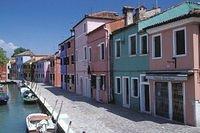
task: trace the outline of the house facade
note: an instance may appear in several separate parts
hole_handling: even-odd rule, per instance
[[[57,87],[61,87],[61,69],[60,60],[60,56],[59,52],[57,52],[52,56],[50,58],[50,62],[49,77],[49,81],[50,85]]]
[[[23,65],[24,77],[25,80],[30,81],[34,81],[34,71],[35,69],[33,65],[34,63],[35,62],[47,56],[48,55],[33,55],[30,60],[26,61]]]
[[[24,52],[19,54],[15,56],[16,64],[17,71],[16,72],[17,80],[23,80],[24,79],[24,75],[23,64],[32,58],[33,54],[31,51],[26,51]]]
[[[50,65],[50,57],[45,57],[39,60],[34,62],[34,68],[35,68],[34,72],[35,82],[40,83],[49,83],[49,79]]]
[[[66,65],[67,69],[66,67],[67,71],[67,77],[66,81],[67,83],[67,87],[68,91],[72,92],[76,92],[76,85],[75,83],[76,79],[75,74],[76,76],[75,71],[75,43],[74,36],[71,36],[71,39],[67,41],[67,49],[66,47],[67,53]]]
[[[0,82],[4,82],[7,81],[7,65],[0,65]]]
[[[92,96],[91,91],[91,78],[89,74],[88,75],[89,69],[88,50],[87,37],[87,33],[88,33],[101,26],[106,23],[116,19],[118,18],[118,15],[116,13],[103,11],[103,12],[92,13],[92,14],[87,15],[73,27],[74,31],[75,39],[75,44],[76,62],[76,90],[77,94],[80,94],[84,96],[90,97]]]
[[[12,80],[16,80],[17,76],[16,75],[17,70],[16,66],[16,62],[14,57],[13,56],[10,60],[10,67],[9,71],[10,71],[9,75],[9,79]]]
[[[139,24],[141,20],[146,19],[160,12],[160,8],[147,11],[146,7],[141,6],[135,10],[135,14],[133,13],[134,9],[130,7],[123,7],[123,11],[125,18],[125,26],[122,28],[113,32],[112,37],[112,59],[111,64],[112,72],[112,84],[114,90],[113,94],[115,103],[127,108],[130,108],[137,111],[140,111],[140,99],[146,98],[146,105],[145,112],[150,110],[149,103],[150,105],[148,95],[145,95],[149,88],[149,84],[144,77],[145,73],[149,70],[148,57],[148,35],[144,32],[139,32]],[[140,88],[143,88],[143,92],[144,96],[140,98]],[[154,12],[154,14],[149,15],[149,12]]]
[[[74,36],[72,36],[66,39],[66,40],[59,44],[60,57],[60,61],[61,69],[60,68],[61,72],[61,88],[67,90],[67,52],[68,44],[69,44],[73,45],[74,43]]]
[[[124,19],[118,19],[120,20],[115,20],[111,22],[109,22],[101,26],[87,34],[88,54],[89,66],[90,70],[89,75],[91,75],[91,93],[92,98],[96,99],[97,101],[107,103],[111,101],[112,99],[112,95],[110,83],[110,73],[111,75],[110,66],[110,41],[109,41],[111,33],[116,30],[123,27],[124,25]]]
[[[150,108],[150,112],[154,115],[163,117],[171,120],[180,122],[186,124],[196,126],[200,126],[200,119],[199,115],[200,111],[200,84],[199,80],[200,72],[199,74],[200,62],[200,49],[199,45],[200,33],[200,26],[199,28],[200,20],[200,5],[195,3],[187,2],[179,6],[179,10],[180,9],[183,5],[185,10],[180,10],[179,11],[185,14],[174,18],[162,23],[156,24],[147,28],[149,43],[149,64],[150,70],[147,74],[146,78],[149,80],[150,88]]]

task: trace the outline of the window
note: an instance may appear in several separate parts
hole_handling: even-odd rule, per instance
[[[152,54],[153,58],[161,58],[162,56],[162,48],[161,35],[156,35],[151,38],[153,38],[152,45],[152,51],[153,53]]]
[[[67,75],[64,76],[65,84],[67,81]]]
[[[132,57],[132,55],[136,55],[137,45],[137,37],[135,33],[134,35],[130,35],[129,38],[129,53]]]
[[[74,55],[71,55],[71,64],[74,64],[75,59],[74,61]]]
[[[66,57],[66,61],[65,59],[66,65],[69,65],[69,57]]]
[[[61,73],[61,84],[63,81],[63,75]]]
[[[75,76],[73,75],[71,75],[71,83],[74,84],[75,82]]]
[[[87,47],[85,45],[84,50],[84,59],[87,59]]]
[[[89,61],[93,60],[91,59],[92,57],[91,58],[92,54],[91,47],[89,47]]]
[[[121,78],[120,77],[116,77],[115,80],[115,93],[120,94],[121,92]]]
[[[70,48],[71,47],[71,43],[69,42],[67,42],[67,48]]]
[[[138,78],[131,78],[131,93],[132,97],[138,97]]]
[[[100,60],[103,60],[105,57],[105,48],[104,43],[101,43],[100,46]]]
[[[66,80],[67,83],[70,83],[70,75],[67,75]]]
[[[174,50],[173,52],[174,56],[178,56],[185,55],[186,53],[186,31],[185,33],[186,29],[184,28],[180,28],[182,29],[177,29],[173,31],[173,42]]]
[[[148,41],[147,35],[142,35],[140,38],[140,54],[147,54],[148,52],[148,43],[147,45]]]
[[[115,56],[116,58],[120,58],[121,54],[121,41],[120,40],[116,40],[115,43]]]
[[[84,33],[88,32],[87,31],[87,23],[84,23]]]

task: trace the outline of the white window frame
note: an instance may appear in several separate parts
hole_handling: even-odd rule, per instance
[[[88,47],[88,59],[90,63],[92,60],[92,48],[90,47]]]
[[[132,57],[133,57],[137,55],[137,34],[131,34],[133,35],[129,35],[128,39],[129,49],[129,56]],[[131,52],[131,37],[135,37],[134,36],[136,37],[136,45],[135,43],[136,47],[135,45],[136,51],[136,53],[132,55]]]
[[[141,56],[145,56],[148,55],[148,34],[142,34],[144,35],[140,35],[140,54]],[[143,54],[142,51],[142,37],[143,37],[146,36],[147,38],[147,54]]]
[[[161,34],[156,34],[152,36],[152,59],[161,59],[162,57],[162,34],[160,33]],[[155,57],[155,49],[154,38],[157,37],[160,36],[160,43],[161,47],[160,45],[161,52],[161,56],[159,57]]]
[[[115,93],[117,94],[121,94],[122,92],[122,82],[121,77],[117,77],[119,76],[115,77]],[[117,79],[120,79],[120,93],[117,92],[117,87],[118,89],[117,83]]]
[[[102,42],[98,45],[99,47],[99,58],[100,60],[104,60],[105,58],[105,44],[106,43]],[[102,54],[102,44],[104,44],[104,59],[102,59],[103,55]]]
[[[84,60],[87,60],[87,46],[83,46],[84,56]]]
[[[121,56],[121,39],[116,39],[115,42],[115,59],[119,59]],[[120,57],[117,57],[117,44],[118,40],[120,43]]]
[[[87,33],[87,23],[86,21],[83,25],[83,32],[86,33]]]
[[[131,97],[136,98],[140,97],[139,96],[139,90],[140,92],[139,86],[140,82],[139,84],[139,78],[137,77],[131,77],[131,82],[130,80],[131,84]],[[133,86],[134,88],[132,80],[137,80],[138,86],[137,84],[138,88],[138,92],[137,96],[134,96],[134,91]]]
[[[173,31],[173,57],[179,57],[186,56],[187,52],[187,46],[186,41],[187,43],[187,38],[186,33],[187,35],[186,27],[183,27],[175,29]],[[176,32],[178,31],[182,31],[180,30],[184,30],[185,40],[185,54],[177,55],[176,50]]]

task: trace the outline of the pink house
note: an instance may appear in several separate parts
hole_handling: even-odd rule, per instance
[[[76,92],[84,96],[91,97],[91,78],[89,74],[88,75],[89,65],[89,59],[88,54],[89,56],[89,51],[87,41],[87,33],[88,33],[101,26],[106,23],[119,18],[119,17],[116,13],[112,12],[103,11],[103,12],[92,13],[92,14],[87,15],[73,27],[74,30],[75,42],[76,64],[76,88]]]
[[[162,23],[151,26],[147,29],[149,44],[149,59],[150,71],[148,72],[146,77],[150,84],[150,113],[156,116],[160,116],[171,120],[180,122],[186,124],[196,126],[200,126],[200,61],[200,11],[198,10],[196,11],[192,11],[186,15],[178,17]]]
[[[124,26],[124,19],[120,19],[110,22],[109,22],[92,31],[87,34],[88,39],[87,40],[89,56],[89,66],[90,70],[89,74],[91,75],[91,83],[92,97],[98,101],[102,102],[107,103],[112,100],[112,95],[110,83],[110,61],[109,63],[110,58],[109,57],[110,53],[109,50],[110,52],[109,46],[110,48],[109,38],[110,40],[110,35],[113,31],[118,29]]]

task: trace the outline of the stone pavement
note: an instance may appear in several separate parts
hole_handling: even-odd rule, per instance
[[[170,121],[145,114],[132,111],[129,109],[123,108],[116,105],[99,103],[95,101],[88,98],[71,93],[67,92],[58,88],[55,88],[51,86],[46,86],[45,84],[39,83],[38,85],[39,89],[36,92],[45,98],[47,103],[52,106],[53,106],[58,98],[59,102],[63,101],[63,107],[61,113],[63,114],[67,114],[67,119],[65,119],[65,123],[69,123],[69,121],[72,121],[71,129],[75,132],[80,133],[84,131],[87,133],[200,133],[200,128],[187,126],[171,123]],[[56,108],[57,113],[59,108]]]

